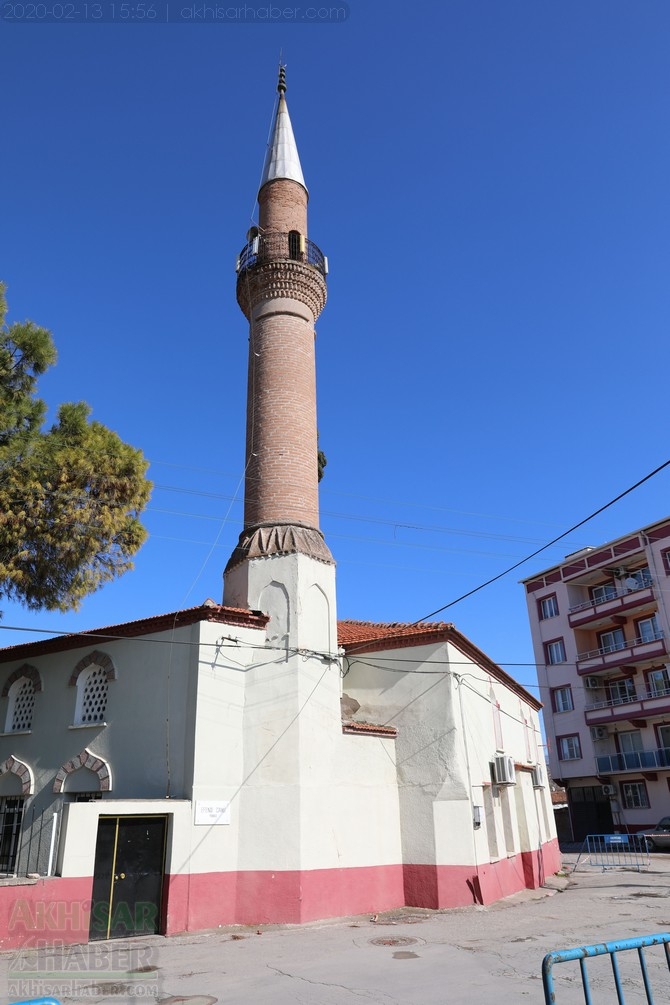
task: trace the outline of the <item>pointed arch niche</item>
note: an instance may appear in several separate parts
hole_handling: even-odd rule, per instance
[[[112,783],[111,767],[107,761],[85,748],[80,754],[65,763],[59,770],[54,781],[53,792],[57,794],[63,792],[65,781],[68,776],[82,768],[92,771],[98,777],[101,792],[111,791]]]
[[[2,689],[1,696],[9,698],[4,728],[5,733],[18,732],[27,732],[31,731],[36,693],[42,692],[42,681],[38,669],[28,664],[24,664],[9,675]]]
[[[74,725],[100,725],[104,723],[107,704],[109,682],[117,679],[117,671],[110,657],[99,651],[94,651],[78,662],[69,680],[69,686],[77,688],[77,695],[74,719]]]
[[[9,772],[17,776],[21,785],[21,791],[20,795],[27,796],[34,794],[34,776],[32,770],[29,765],[15,757],[11,754],[0,766],[0,777]]]

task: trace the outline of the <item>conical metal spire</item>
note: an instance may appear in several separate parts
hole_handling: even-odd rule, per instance
[[[279,77],[277,89],[280,96],[265,159],[260,185],[260,189],[268,182],[279,178],[292,180],[297,182],[307,189],[302,171],[300,161],[286,102],[285,94],[286,90],[285,67],[281,66],[279,72]]]

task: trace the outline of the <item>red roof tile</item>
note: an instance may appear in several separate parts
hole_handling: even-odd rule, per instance
[[[259,612],[223,606],[208,600],[199,606],[133,621],[77,633],[66,634],[0,649],[0,664],[30,657],[65,651],[86,646],[89,640],[100,639],[112,641],[119,638],[126,638],[164,631],[204,621],[236,627],[264,629],[270,618]]]
[[[394,739],[397,735],[397,728],[387,726],[355,721],[342,721],[342,731],[346,734],[362,734],[380,736]]]
[[[515,693],[536,710],[542,709],[542,704],[536,698],[465,636],[456,629],[453,623],[437,622],[402,623],[377,623],[349,620],[338,621],[338,642],[344,649],[347,656],[393,650],[410,647],[449,642],[465,656]]]

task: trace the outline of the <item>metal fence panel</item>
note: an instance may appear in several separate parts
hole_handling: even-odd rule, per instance
[[[575,871],[583,858],[585,863],[603,869],[624,868],[640,870],[650,866],[650,853],[644,835],[628,834],[603,834],[601,835],[587,835],[574,867]]]
[[[578,991],[573,968],[565,974],[564,988],[566,995],[572,992],[571,1001],[575,1001],[575,994],[588,1005],[594,1005],[598,1002],[604,1005],[626,1005],[626,1001],[635,1002],[646,1001],[647,1005],[654,1005],[667,1002],[670,998],[670,932],[552,952],[545,956],[542,965],[542,975],[545,999],[545,1005],[559,1005],[568,998],[557,997],[553,969],[556,964],[578,961],[581,984]],[[611,967],[611,977],[606,981],[604,968],[599,970],[595,979],[593,969],[587,970],[587,959],[608,956]],[[646,954],[644,950],[661,946],[661,952],[654,955]],[[622,961],[618,954],[633,951],[631,956]],[[597,999],[593,997],[596,988],[601,997]],[[637,967],[632,966],[637,953]]]

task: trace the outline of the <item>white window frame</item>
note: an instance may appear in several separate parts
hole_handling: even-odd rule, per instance
[[[581,759],[582,757],[580,736],[577,734],[561,737],[557,740],[559,760],[564,761]]]
[[[594,604],[602,603],[617,597],[617,591],[614,583],[609,582],[607,583],[599,584],[591,588],[591,599]]]
[[[621,783],[622,801],[625,809],[640,809],[649,808],[650,804],[646,783],[643,781],[629,781]]]
[[[548,643],[546,645],[547,665],[557,665],[566,662],[566,654],[564,641],[562,638]],[[555,652],[560,655],[560,659],[554,658]]]
[[[598,633],[598,647],[601,652],[605,654],[618,651],[628,647],[629,644],[625,638],[625,634],[622,628],[616,626],[616,628]],[[605,641],[605,640],[611,637],[611,641]]]
[[[642,619],[636,623],[636,633],[638,638],[643,642],[652,642],[659,638],[660,634],[660,630],[656,613],[649,617]],[[647,626],[651,626],[651,631],[647,633],[645,629],[643,629],[642,625]]]
[[[547,620],[554,617],[558,617],[559,613],[557,599],[555,593],[543,598],[539,602],[539,608],[540,620]]]
[[[652,695],[657,696],[667,695],[670,691],[670,675],[667,666],[660,669],[650,671],[647,678],[649,689]]]
[[[574,703],[571,686],[568,685],[551,689],[553,710],[555,714],[560,714],[574,710]],[[559,695],[562,696],[559,701]]]

